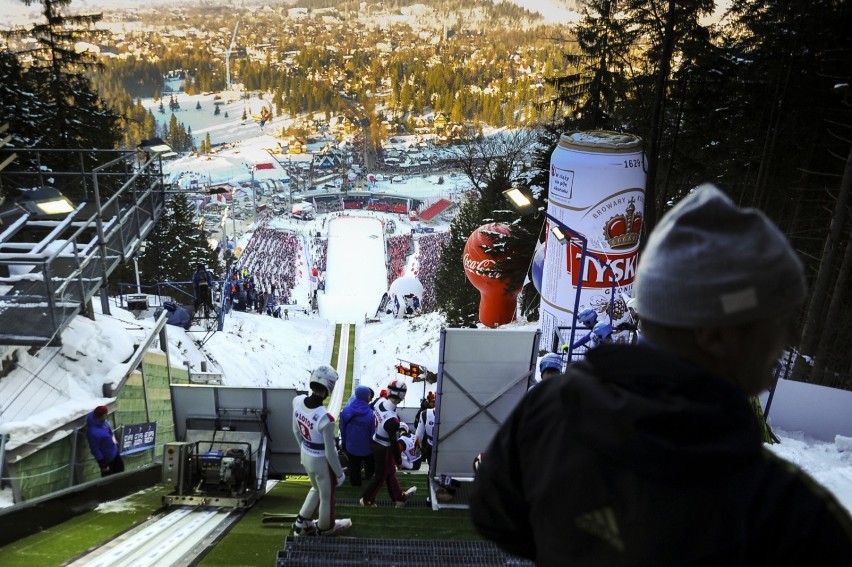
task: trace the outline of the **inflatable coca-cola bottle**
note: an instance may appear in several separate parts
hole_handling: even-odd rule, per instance
[[[504,223],[489,223],[476,229],[469,237],[464,250],[463,261],[466,276],[473,286],[479,290],[481,295],[479,310],[479,320],[488,327],[494,327],[511,322],[515,318],[516,308],[516,299],[521,287],[509,290],[510,282],[509,277],[496,269],[497,263],[508,258],[505,253],[494,252],[492,249],[502,235],[510,235],[511,227]]]

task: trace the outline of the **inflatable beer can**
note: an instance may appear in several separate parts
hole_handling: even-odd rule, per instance
[[[581,240],[568,233],[568,240],[563,244],[552,235],[551,228],[556,224],[548,219],[541,287],[541,313],[542,349],[557,349],[568,342],[576,308],[578,313],[589,307],[597,312],[599,321],[609,322],[609,307],[613,305],[612,327],[626,318],[626,298],[631,297],[638,259],[639,238],[643,219],[646,175],[646,166],[641,139],[635,135],[608,131],[588,131],[563,133],[550,161],[548,213],[586,240],[585,256]],[[588,331],[580,325],[575,331],[575,341]]]

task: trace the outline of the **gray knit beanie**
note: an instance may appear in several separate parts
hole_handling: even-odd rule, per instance
[[[706,184],[697,188],[667,213],[652,232],[639,261],[634,292],[638,302],[637,309],[643,320],[679,328],[693,328],[734,325],[787,314],[798,308],[805,299],[807,290],[802,263],[782,233],[761,211],[751,208],[739,208],[714,185]]]

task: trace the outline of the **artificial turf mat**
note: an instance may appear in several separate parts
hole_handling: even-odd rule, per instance
[[[261,498],[247,511],[243,517],[216,545],[199,563],[199,567],[218,567],[256,566],[269,567],[274,565],[277,553],[283,546],[285,537],[289,534],[292,523],[288,522],[281,524],[262,524],[263,512],[282,513],[297,513],[302,504],[310,486],[307,477],[290,477],[285,481],[277,483],[268,493]]]
[[[161,508],[161,497],[172,490],[163,484],[152,488],[107,505],[49,529],[0,548],[3,567],[44,567],[59,566],[141,522]],[[412,502],[418,504],[399,509],[389,506],[365,509],[356,504],[364,487],[353,487],[347,482],[337,490],[336,516],[340,518],[350,518],[354,524],[344,535],[356,538],[382,538],[420,540],[481,540],[470,524],[468,510],[446,508],[435,512],[429,507],[420,505],[428,496],[428,475],[420,473],[404,474],[397,475],[403,490],[411,486],[418,487]],[[271,567],[291,530],[291,522],[262,524],[263,513],[297,513],[310,486],[307,477],[290,477],[278,483],[251,508],[198,564],[202,567]],[[386,490],[383,486],[378,495],[379,502],[390,500]]]
[[[233,567],[237,565],[247,567],[267,567],[273,565],[278,552],[283,548],[285,538],[291,534],[291,522],[262,524],[263,512],[297,514],[309,487],[307,477],[291,477],[276,486],[246,513],[245,517],[201,560],[198,567]],[[468,511],[463,509],[443,509],[435,512],[429,507],[415,506],[398,509],[393,507],[366,508],[341,502],[357,502],[364,487],[353,487],[347,482],[336,491],[337,504],[335,509],[337,518],[350,518],[354,526],[345,532],[346,537],[436,540],[481,540],[470,523]],[[428,476],[424,474],[397,474],[402,489],[417,486],[413,500],[425,502],[428,495]],[[386,489],[382,487],[378,498],[389,500]]]
[[[61,565],[112,538],[116,535],[145,520],[160,508],[162,496],[168,493],[170,489],[164,485],[157,485],[151,488],[102,506],[98,509],[77,516],[70,520],[9,544],[0,548],[0,556],[3,567],[48,567]]]

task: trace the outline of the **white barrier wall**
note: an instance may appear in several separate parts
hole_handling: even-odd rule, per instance
[[[292,431],[292,401],[300,392],[294,389],[235,387],[198,385],[172,385],[171,389],[176,439],[188,442],[188,432],[194,430],[209,430],[212,438],[214,430],[227,430],[239,432],[265,432],[268,436],[267,450],[270,478],[279,478],[286,474],[301,475],[305,473],[300,461],[300,449]]]
[[[537,358],[538,332],[527,328],[520,330],[463,329],[442,329],[436,405],[437,421],[434,433],[435,443],[430,471],[432,479],[441,474],[460,477],[473,477],[472,463],[475,457],[486,449],[493,436],[528,389]]]
[[[852,437],[852,392],[789,380],[779,380],[769,408],[768,420],[772,427],[790,431],[801,431],[812,438],[833,442],[837,435]],[[761,403],[765,409],[767,401],[768,393],[761,395]]]

